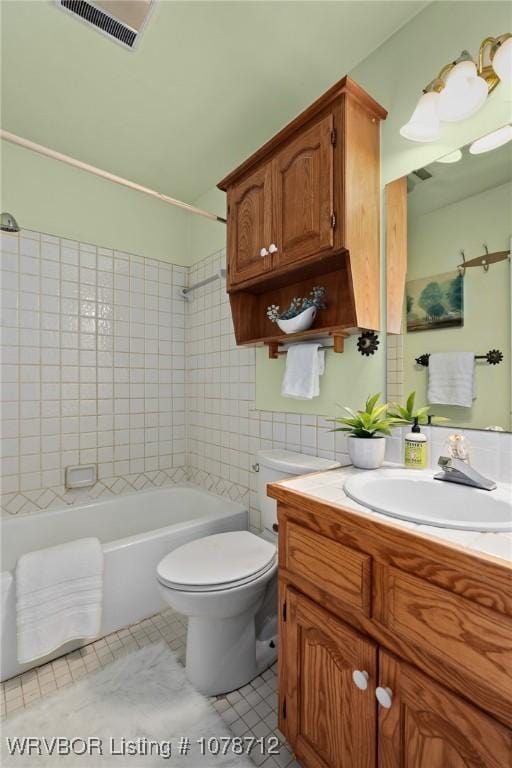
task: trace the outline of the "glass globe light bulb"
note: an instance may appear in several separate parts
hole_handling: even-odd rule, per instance
[[[503,42],[497,49],[491,61],[492,66],[495,72],[503,83],[510,85],[512,82],[512,36]]]
[[[462,61],[457,64],[446,77],[445,86],[440,94],[439,105],[439,116],[442,121],[449,122],[455,122],[469,118],[477,112],[485,103],[488,93],[488,87],[486,81],[478,75],[474,61]]]
[[[438,113],[439,93],[433,91],[425,93],[421,96],[411,117],[409,122],[400,128],[400,133],[403,137],[412,141],[421,142],[429,142],[437,140],[440,135],[440,125]]]

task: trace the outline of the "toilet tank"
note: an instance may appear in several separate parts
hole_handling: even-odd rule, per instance
[[[278,449],[259,451],[256,455],[256,459],[259,466],[258,479],[258,492],[261,514],[262,529],[273,531],[273,525],[277,523],[277,506],[275,501],[267,496],[266,491],[267,484],[292,476],[302,475],[313,472],[325,471],[337,468],[341,466],[339,462],[304,454]]]

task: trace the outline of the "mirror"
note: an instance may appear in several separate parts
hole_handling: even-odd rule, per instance
[[[512,142],[482,154],[472,154],[467,146],[387,186],[388,401],[402,400],[415,389],[417,405],[431,403],[431,413],[445,417],[448,425],[477,429],[500,428],[511,432],[512,391],[511,386],[511,320]],[[475,363],[466,355],[457,353],[474,353]],[[446,353],[430,359],[432,353]]]

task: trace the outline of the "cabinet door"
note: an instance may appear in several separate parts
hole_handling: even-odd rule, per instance
[[[274,216],[277,239],[276,265],[282,266],[314,256],[321,252],[332,248],[334,243],[333,196],[333,183],[334,179],[333,156],[334,121],[332,113],[301,134],[278,154],[274,160],[275,188]]]
[[[286,615],[281,663],[283,667],[280,672],[281,703],[286,734],[299,761],[307,768],[374,768],[376,761],[376,708],[375,689],[377,653],[376,646],[308,599],[288,587],[284,595]],[[355,670],[368,673],[367,690],[362,690],[355,685],[351,676]]]
[[[390,690],[391,704],[389,708],[379,707],[379,768],[510,768],[512,764],[512,732],[475,707],[441,686],[409,665],[380,650],[379,667],[380,686]]]
[[[272,258],[270,253],[261,257],[261,251],[264,247],[268,251],[271,241],[272,187],[271,165],[269,163],[256,170],[249,176],[228,191],[228,256],[229,284],[235,284],[258,276],[270,269]]]

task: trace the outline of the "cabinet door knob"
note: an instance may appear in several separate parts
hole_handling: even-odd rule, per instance
[[[358,689],[364,691],[368,688],[369,675],[366,671],[354,670],[352,674],[352,678],[354,683]]]
[[[277,246],[273,243],[271,243],[269,247],[269,253],[272,254],[277,252],[278,250]]]
[[[260,256],[263,258],[269,255],[269,251],[265,248],[262,248],[260,251]]]
[[[393,698],[392,690],[387,687],[382,687],[378,686],[375,691],[376,697],[380,705],[388,710],[392,706]]]

